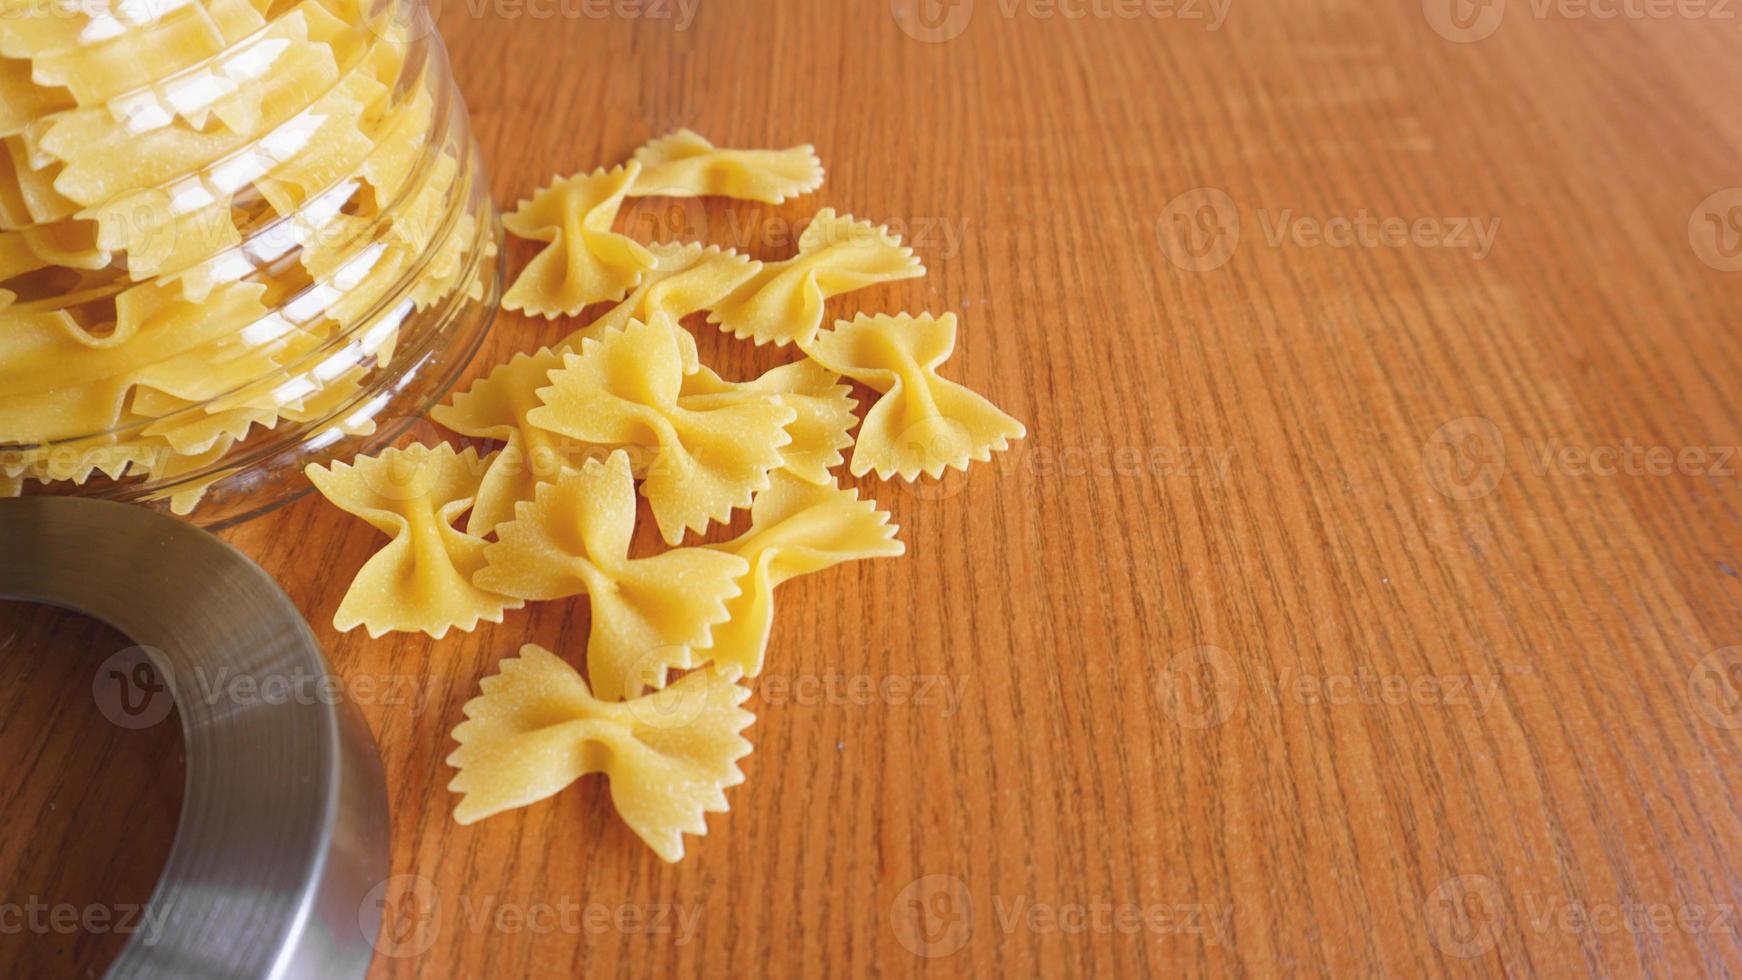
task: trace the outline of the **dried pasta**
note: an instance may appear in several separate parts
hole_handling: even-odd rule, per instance
[[[814,572],[846,561],[902,555],[906,548],[895,536],[898,530],[872,500],[860,500],[856,492],[833,485],[819,486],[782,473],[755,499],[750,530],[740,538],[714,547],[745,559],[750,565],[740,585],[740,594],[729,602],[729,620],[715,627],[708,655],[716,670],[750,677],[760,674],[773,619],[773,588],[799,575]]]
[[[850,432],[856,421],[850,386],[841,383],[840,376],[807,359],[774,368],[755,380],[739,384],[726,382],[704,365],[684,378],[682,392],[688,405],[705,404],[707,395],[732,396],[739,391],[758,391],[776,395],[797,414],[786,430],[792,441],[781,448],[782,470],[816,485],[831,485],[835,482],[829,470],[845,461],[840,450],[853,444]]]
[[[452,524],[473,503],[483,468],[474,449],[458,453],[444,443],[434,448],[416,445],[325,467],[311,464],[304,471],[319,492],[337,507],[365,520],[390,538],[390,542],[363,565],[335,613],[333,624],[340,632],[363,626],[373,638],[390,631],[423,632],[439,640],[452,628],[470,632],[480,620],[501,623],[505,609],[521,608],[523,601],[473,585],[473,574],[483,567],[485,542],[457,531]]]
[[[576,670],[543,648],[528,645],[501,663],[500,672],[482,681],[482,693],[464,706],[464,720],[452,733],[459,746],[446,761],[458,770],[448,789],[462,795],[454,814],[461,825],[549,798],[590,772],[606,773],[613,803],[626,825],[665,861],[674,863],[684,857],[683,834],[706,834],[705,814],[729,809],[723,791],[745,779],[737,763],[753,749],[740,734],[755,718],[740,707],[750,691],[731,679],[706,670],[690,673],[664,690],[626,703],[599,699]]]
[[[679,544],[686,530],[705,531],[709,523],[728,520],[734,508],[748,507],[754,494],[768,485],[770,471],[782,465],[781,449],[793,440],[786,430],[798,414],[776,394],[737,386],[717,394],[683,396],[683,354],[677,335],[682,329],[668,316],[658,313],[651,322],[631,320],[627,328],[583,341],[580,351],[565,353],[563,367],[550,374],[550,386],[537,391],[543,405],[526,416],[533,425],[588,443],[629,448],[634,451],[635,469],[665,542]]]
[[[442,426],[467,436],[505,441],[485,472],[467,526],[468,534],[486,536],[499,524],[514,517],[516,503],[532,500],[539,483],[553,479],[560,471],[577,466],[594,453],[592,447],[529,424],[527,414],[541,405],[535,390],[548,384],[548,373],[562,366],[562,356],[546,347],[532,354],[519,353],[450,401],[431,410],[431,417]]]
[[[708,309],[745,283],[762,265],[732,251],[691,244],[658,244],[647,246],[655,261],[633,292],[611,309],[558,344],[558,350],[578,349],[584,339],[601,339],[607,331],[624,329],[632,318],[648,322],[660,313],[669,316],[675,321],[693,313]],[[700,362],[694,339],[687,330],[681,332],[685,374],[694,373]]]
[[[804,346],[823,324],[825,299],[875,284],[923,276],[925,267],[898,238],[885,229],[826,208],[815,216],[800,236],[797,256],[784,261],[767,263],[755,276],[715,307],[707,319],[740,339],[752,339],[758,346],[771,342],[781,346],[796,342]]]
[[[503,308],[548,318],[577,315],[589,303],[621,300],[654,264],[654,255],[644,246],[610,229],[618,210],[641,169],[633,160],[629,165],[555,180],[502,218],[504,228],[518,237],[550,243],[530,261],[503,297]]]
[[[865,415],[849,470],[855,477],[874,470],[882,480],[893,474],[911,482],[922,472],[937,479],[946,467],[965,470],[971,460],[988,461],[991,451],[1008,449],[1008,441],[1026,436],[1025,426],[970,389],[938,376],[937,369],[954,350],[957,323],[954,315],[860,315],[850,322],[838,321],[834,330],[818,336],[805,347],[806,354],[829,369],[855,379],[884,394]]]
[[[587,593],[592,619],[587,658],[594,692],[609,701],[639,695],[643,687],[664,688],[669,670],[695,667],[694,651],[709,647],[713,628],[728,617],[726,602],[738,594],[737,580],[749,569],[743,558],[707,548],[677,548],[649,558],[628,558],[636,511],[633,480],[627,455],[619,450],[604,461],[593,460],[538,487],[533,501],[517,504],[515,519],[497,526],[498,541],[483,548],[484,565],[473,578],[478,587],[523,599],[546,600]]]
[[[140,479],[128,494],[186,512],[214,481],[240,470],[224,464],[269,430],[317,448],[333,436],[373,432],[386,366],[398,353],[412,311],[437,310],[416,327],[426,336],[457,303],[484,295],[475,252],[494,248],[472,213],[473,189],[458,149],[465,136],[434,110],[445,79],[438,58],[407,59],[414,49],[402,9],[344,0],[195,0],[156,5],[0,0],[0,466],[8,483]]]
[[[689,129],[681,129],[644,145],[632,157],[642,168],[630,192],[632,196],[718,196],[776,204],[814,191],[823,184],[824,170],[812,146],[807,144],[782,150],[752,149],[720,149]]]

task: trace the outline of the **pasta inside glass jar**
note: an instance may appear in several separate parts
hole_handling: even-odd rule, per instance
[[[487,331],[500,290],[500,230],[478,152],[439,40],[420,0],[0,0],[0,435],[0,494],[73,493],[145,502],[211,525],[238,521],[306,489],[303,464],[363,452],[391,438],[449,389]]]

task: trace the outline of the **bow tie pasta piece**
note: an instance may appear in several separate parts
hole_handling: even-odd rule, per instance
[[[99,206],[82,210],[78,216],[94,222],[98,248],[127,254],[127,276],[138,282],[183,271],[214,254],[241,245],[241,234],[233,219],[231,195],[217,191],[197,176],[191,176],[166,189],[150,188],[123,194]]]
[[[861,500],[855,491],[832,485],[818,486],[784,473],[776,475],[770,487],[756,497],[750,530],[738,539],[711,547],[743,557],[750,564],[738,596],[729,602],[730,620],[713,628],[713,645],[707,652],[716,669],[752,677],[761,673],[773,620],[773,588],[791,579],[848,561],[904,555],[905,549],[888,514],[877,509],[875,500]]]
[[[663,860],[674,863],[683,857],[683,834],[706,835],[705,813],[728,811],[723,790],[744,781],[737,763],[753,749],[740,734],[755,718],[740,707],[750,690],[709,670],[691,673],[662,691],[624,703],[598,699],[575,669],[539,646],[525,645],[518,656],[503,660],[499,674],[483,679],[480,694],[463,708],[466,719],[452,733],[459,746],[446,761],[458,770],[448,789],[462,795],[453,815],[462,826],[548,798],[589,773],[604,772],[608,778],[613,804],[626,824]]]
[[[212,411],[208,408],[197,412],[177,411],[173,413],[153,413],[158,418],[142,430],[141,435],[162,439],[177,455],[194,456],[208,453],[218,444],[230,445],[245,439],[255,425],[271,429],[277,425],[278,415],[270,409],[259,407],[238,407]],[[147,388],[135,391],[135,411],[139,405],[138,395],[146,393]]]
[[[564,354],[564,366],[550,375],[551,385],[537,392],[544,405],[528,414],[531,424],[587,443],[633,447],[638,459],[636,470],[664,540],[673,546],[681,542],[686,529],[704,531],[711,522],[729,520],[733,509],[749,506],[755,493],[768,485],[769,471],[782,465],[781,449],[792,440],[785,430],[797,413],[776,394],[738,389],[728,394],[708,395],[693,405],[681,396],[683,357],[677,334],[683,330],[666,315],[657,315],[652,322],[632,320],[626,328],[583,343],[580,351]]]
[[[325,44],[309,43],[306,15],[295,9],[281,18],[288,30],[285,44],[272,48],[277,57],[259,79],[260,123],[268,133],[238,133],[221,126],[201,131],[172,117],[138,121],[131,127],[118,126],[107,105],[84,107],[49,119],[38,141],[42,153],[66,163],[55,182],[56,190],[83,205],[95,205],[127,191],[154,186],[192,172],[256,140],[275,148],[289,140],[300,147],[311,129],[349,98],[332,52]],[[275,161],[257,153],[263,166]],[[311,103],[310,93],[325,93]]]
[[[172,287],[148,282],[122,292],[116,301],[116,326],[106,335],[96,335],[77,324],[64,310],[28,313],[21,307],[6,311],[6,329],[0,331],[0,441],[24,443],[44,442],[109,430],[118,425],[125,396],[135,384],[166,378],[204,346],[267,315],[261,299],[265,287],[252,283],[233,283],[216,290],[206,305],[181,301]]]
[[[647,143],[632,157],[643,167],[630,192],[632,196],[667,196],[674,197],[719,196],[774,204],[815,191],[824,183],[823,166],[809,143],[782,150],[752,149],[721,149],[691,130],[682,129]]]
[[[641,167],[633,161],[625,166],[555,180],[502,218],[504,228],[517,237],[551,243],[534,256],[503,297],[502,307],[550,319],[560,315],[573,316],[590,303],[621,300],[654,264],[654,256],[646,247],[610,229],[618,211]]]
[[[29,61],[0,56],[0,137],[10,136],[20,132],[31,123],[51,113],[70,108],[76,104],[68,93],[58,88],[38,85],[31,80],[32,65]]]
[[[172,76],[224,50],[226,46],[261,28],[267,4],[236,0],[205,0],[195,4],[65,3],[5,4],[5,15],[0,17],[0,54],[33,62],[33,80],[41,86],[66,87],[79,105],[100,105],[149,81]]]
[[[167,500],[172,513],[183,516],[190,514],[203,498],[211,486],[225,475],[222,469],[213,469],[231,449],[235,441],[226,437],[217,441],[204,451],[196,454],[160,453],[144,468],[147,479],[161,482],[178,481],[172,489],[155,491],[145,495],[145,500]],[[211,470],[190,483],[182,479],[205,470]]]
[[[647,246],[654,257],[654,264],[631,294],[585,328],[574,332],[557,346],[558,350],[578,349],[584,339],[601,339],[607,331],[624,329],[632,319],[649,322],[662,312],[675,322],[692,313],[708,309],[748,281],[762,264],[729,250],[695,244],[666,243]],[[680,330],[685,374],[693,373],[700,363],[695,341],[687,330]]]
[[[970,460],[989,461],[991,451],[1008,449],[1008,440],[1026,436],[1024,425],[961,384],[941,378],[935,370],[953,353],[957,323],[955,315],[860,315],[850,322],[838,321],[834,330],[819,336],[804,349],[818,363],[885,393],[866,414],[849,471],[856,477],[874,469],[881,480],[895,474],[911,482],[921,471],[936,479],[948,467],[965,470]]]
[[[715,307],[707,319],[741,339],[753,339],[758,346],[771,342],[783,346],[796,341],[803,347],[823,324],[825,299],[875,284],[919,277],[926,273],[923,264],[888,230],[826,208],[814,217],[800,237],[797,256],[787,260],[768,263],[750,280]]]
[[[342,632],[363,625],[373,639],[389,631],[422,632],[440,640],[452,627],[471,632],[480,620],[501,623],[505,609],[521,608],[522,600],[485,591],[472,583],[472,575],[483,566],[485,541],[459,533],[451,523],[472,504],[483,468],[474,449],[457,454],[444,443],[432,449],[421,445],[387,450],[375,457],[359,457],[350,464],[310,465],[304,471],[320,493],[339,508],[363,519],[392,539],[363,565],[334,615],[334,627]]]
[[[856,421],[850,386],[841,383],[840,376],[807,359],[776,367],[755,380],[739,384],[726,382],[705,365],[685,377],[682,390],[684,404],[693,408],[707,403],[705,396],[750,391],[764,392],[779,396],[782,402],[794,409],[796,416],[786,429],[792,441],[781,449],[783,470],[817,485],[834,485],[830,470],[845,460],[839,451],[853,443],[850,431]]]
[[[517,502],[532,500],[539,484],[553,479],[561,472],[579,466],[589,457],[603,455],[603,449],[554,434],[531,424],[526,415],[541,404],[535,391],[548,383],[548,373],[563,366],[562,355],[546,348],[531,354],[519,353],[446,403],[429,412],[437,423],[462,435],[506,441],[485,473],[466,529],[470,535],[485,536],[501,523],[513,519]]]
[[[6,152],[0,155],[0,215],[7,228],[16,229],[30,225],[58,221],[71,217],[79,210],[80,204],[56,189],[55,183],[62,169],[57,162],[36,168],[28,159],[29,153],[20,137],[8,137],[0,141]]]
[[[72,220],[49,224],[35,225],[15,231],[0,231],[0,281],[5,281],[43,269],[56,266],[86,270],[102,270],[111,264],[112,254],[99,246],[97,226],[91,221]],[[3,310],[9,302],[0,304]]]
[[[627,455],[619,450],[603,462],[593,460],[538,487],[533,501],[517,506],[515,519],[497,526],[498,541],[484,548],[486,566],[474,576],[479,587],[537,601],[587,593],[592,611],[587,666],[598,696],[613,700],[638,695],[643,687],[664,688],[669,670],[694,667],[692,650],[708,647],[713,627],[727,618],[726,601],[739,594],[736,580],[749,569],[743,558],[704,548],[677,548],[649,558],[629,559],[628,551],[635,520],[634,482]]]

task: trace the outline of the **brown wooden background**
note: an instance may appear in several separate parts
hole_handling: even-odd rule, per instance
[[[691,9],[579,0],[447,0],[440,19],[502,203],[552,176],[620,160],[646,138],[686,125],[730,146],[814,142],[830,171],[822,193],[780,207],[642,205],[627,221],[679,221],[765,258],[789,254],[791,228],[823,204],[893,223],[919,246],[929,277],[835,301],[832,311],[928,309],[964,315],[949,371],[1028,422],[1029,441],[939,489],[867,484],[902,524],[908,557],[841,568],[784,586],[744,784],[679,866],[664,866],[616,821],[598,778],[533,808],[462,829],[450,820],[448,733],[480,677],[525,640],[580,659],[585,603],[545,604],[447,641],[334,635],[328,625],[347,579],[380,539],[315,499],[227,533],[284,582],[344,675],[412,694],[364,704],[389,770],[396,872],[428,881],[389,904],[399,938],[373,977],[808,975],[1600,974],[1678,976],[1741,971],[1742,541],[1737,383],[1742,376],[1742,116],[1735,112],[1742,18],[1728,7],[1539,3],[1159,2],[704,0]],[[5,894],[138,901],[166,850],[180,779],[172,726],[117,733],[87,706],[90,666],[124,641],[57,613],[6,610],[0,758],[24,761],[1,806]],[[14,964],[73,971],[113,954],[99,937],[0,937]],[[503,316],[480,367],[567,329]],[[703,357],[742,377],[782,356],[709,337]],[[536,905],[605,908],[550,920]]]

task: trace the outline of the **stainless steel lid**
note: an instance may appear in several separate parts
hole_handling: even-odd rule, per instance
[[[136,506],[86,499],[39,497],[0,500],[0,596],[64,606],[106,622],[146,649],[173,696],[183,724],[187,780],[176,838],[150,907],[163,926],[151,942],[136,934],[109,969],[111,978],[331,978],[364,976],[381,918],[367,899],[388,872],[388,814],[382,766],[366,723],[334,679],[310,630],[289,598],[264,571],[232,547],[202,530]],[[197,696],[216,677],[253,680],[233,690],[288,691],[290,696],[237,698]]]

